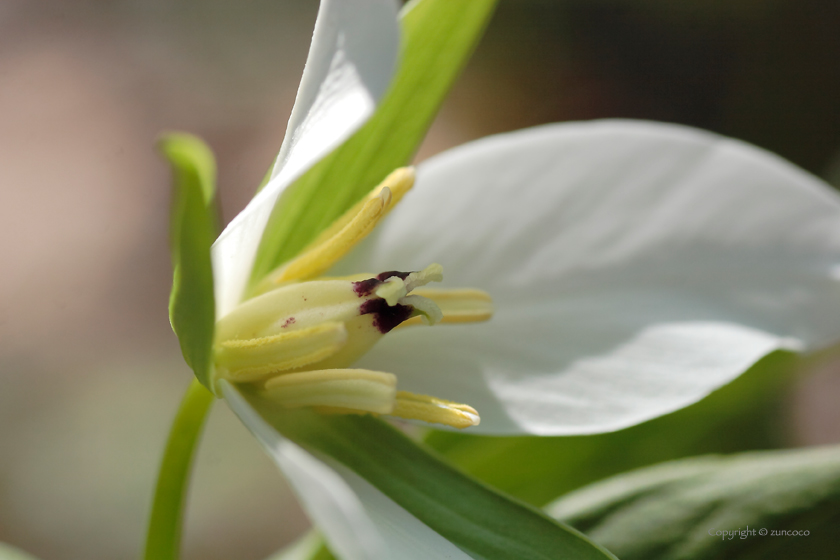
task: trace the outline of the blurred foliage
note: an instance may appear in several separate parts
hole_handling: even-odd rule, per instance
[[[840,446],[792,451],[756,452],[726,457],[704,457],[668,463],[612,478],[568,495],[548,508],[555,517],[578,528],[625,560],[785,560],[792,558],[827,560],[837,558],[837,526],[840,521]]]
[[[0,543],[0,560],[37,560],[36,558],[18,549],[2,543]]]
[[[782,399],[793,381],[798,362],[796,355],[779,351],[767,356],[736,380],[695,404],[676,412],[618,432],[586,436],[560,437],[497,437],[469,435],[464,433],[431,431],[425,441],[455,464],[481,480],[536,506],[542,506],[566,492],[620,472],[668,460],[702,454],[782,447],[784,430],[779,425],[779,410]]]
[[[840,87],[840,3],[817,0],[693,0],[677,2],[663,0],[502,0],[471,69],[496,81],[492,90],[472,92],[476,115],[495,110],[496,130],[489,124],[481,134],[550,122],[607,117],[639,118],[682,123],[740,138],[775,152],[810,171],[821,174],[833,153],[840,145],[840,112],[836,108]],[[512,99],[495,106],[509,90]]]

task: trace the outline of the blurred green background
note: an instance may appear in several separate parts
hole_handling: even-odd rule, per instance
[[[250,2],[133,0],[2,0],[0,14],[0,350],[0,538],[49,560],[132,559],[139,553],[155,471],[171,416],[190,377],[168,325],[166,305],[170,280],[167,238],[169,171],[152,147],[160,130],[181,129],[203,135],[217,152],[224,217],[228,220],[245,205],[279,147],[305,58],[317,6],[316,0],[254,0]],[[823,0],[503,0],[489,30],[434,126],[417,159],[484,135],[549,122],[609,117],[643,118],[685,123],[741,138],[776,152],[815,173],[840,181],[840,3]],[[830,351],[804,361],[780,354],[769,358],[744,378],[695,407],[623,432],[588,438],[493,441],[438,434],[430,441],[464,467],[533,503],[544,503],[559,493],[626,468],[694,453],[840,442],[840,363]],[[213,412],[199,456],[185,541],[186,559],[261,559],[305,529],[307,523],[287,487],[244,428],[221,405]]]

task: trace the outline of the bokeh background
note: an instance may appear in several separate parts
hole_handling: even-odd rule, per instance
[[[157,466],[170,420],[191,374],[182,361],[166,315],[170,273],[167,239],[169,171],[152,146],[160,131],[178,129],[202,135],[217,153],[223,215],[227,221],[245,205],[279,148],[305,58],[317,7],[316,0],[255,0],[237,3],[220,0],[0,0],[0,538],[48,560],[116,560],[138,558]],[[608,117],[632,117],[684,123],[749,140],[835,182],[840,181],[840,3],[830,0],[502,0],[486,36],[442,110],[418,156],[418,160],[476,137],[542,123]],[[309,525],[280,476],[224,405],[214,408],[197,461],[185,540],[185,559],[263,559]],[[772,384],[759,377],[695,415],[715,415],[751,400],[750,416],[705,431],[700,444],[681,451],[727,450],[736,430],[740,447],[800,446],[840,441],[840,362],[827,351],[811,359],[774,361]],[[631,433],[636,464],[659,460],[674,452],[652,425]],[[462,463],[482,457],[457,438],[437,443]],[[610,440],[573,439],[574,444],[609,455]],[[558,484],[558,491],[609,473],[608,467]]]

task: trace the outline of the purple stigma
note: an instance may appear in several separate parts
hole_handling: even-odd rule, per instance
[[[414,310],[411,306],[399,304],[390,307],[385,300],[377,298],[364,302],[360,308],[360,315],[373,314],[374,316],[373,324],[381,333],[385,334],[409,318]]]
[[[353,288],[356,294],[360,297],[368,296],[373,293],[376,288],[391,277],[397,277],[404,280],[412,273],[410,272],[388,271],[378,274],[376,277],[356,282],[353,282]]]

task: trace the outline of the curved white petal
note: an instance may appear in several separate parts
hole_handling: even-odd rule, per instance
[[[229,405],[256,437],[286,476],[310,516],[328,541],[330,548],[344,560],[419,560],[436,559],[469,560],[470,557],[349,469],[329,458],[318,458],[286,439],[270,426],[237,390],[231,383],[221,381],[222,392]]]
[[[315,26],[311,47],[283,143],[271,175],[272,179],[284,174],[293,174],[335,147],[372,114],[378,100],[390,83],[399,48],[399,28],[397,22],[397,7],[394,0],[322,0]]]
[[[223,380],[220,385],[224,397],[231,408],[254,435],[285,475],[309,515],[320,528],[334,551],[347,560],[387,559],[381,537],[355,493],[338,474],[303,449],[283,437],[259,415],[233,385]]]
[[[237,304],[247,283],[261,236],[276,201],[281,192],[315,163],[344,141],[373,114],[377,102],[389,85],[399,49],[399,30],[395,0],[323,0],[320,6],[310,50],[284,141],[272,172],[271,180],[221,234],[213,247],[214,275],[218,318],[223,316]]]
[[[271,555],[267,560],[312,560],[313,556],[319,551],[323,542],[321,535],[313,529],[286,547]]]
[[[370,239],[343,263],[340,271],[418,270],[432,261],[442,263],[447,285],[479,287],[492,293],[497,305],[497,315],[487,324],[405,329],[387,335],[359,365],[398,374],[400,388],[472,404],[483,418],[477,431],[492,433],[580,434],[616,430],[686,406],[738,375],[759,358],[776,348],[800,349],[828,344],[840,338],[840,205],[837,195],[815,178],[775,156],[743,143],[681,126],[628,121],[603,121],[583,124],[551,125],[485,139],[448,152],[421,164],[415,189]]]

